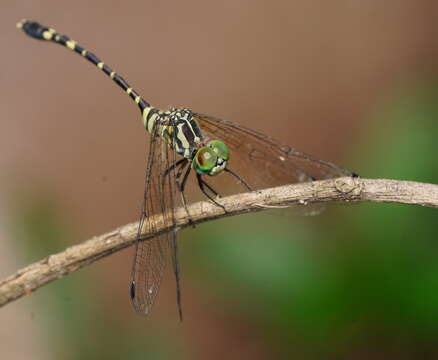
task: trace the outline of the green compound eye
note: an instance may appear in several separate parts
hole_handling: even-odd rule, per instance
[[[216,165],[217,159],[218,157],[215,152],[211,148],[207,147],[202,147],[202,148],[198,150],[193,161],[193,165],[195,169],[199,174],[203,174],[210,173],[212,170]]]
[[[208,143],[209,148],[211,148],[217,156],[218,158],[222,158],[224,161],[228,161],[229,159],[229,151],[227,146],[222,142],[217,140],[213,140]]]

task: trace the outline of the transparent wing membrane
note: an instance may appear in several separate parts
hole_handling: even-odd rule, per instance
[[[195,116],[205,136],[211,139],[219,139],[227,144],[231,154],[229,165],[252,189],[259,189],[287,184],[353,175],[351,172],[336,165],[322,160],[316,159],[311,156],[279,143],[275,140],[267,136],[234,123],[207,115],[196,113]]]
[[[155,125],[150,142],[146,171],[144,199],[135,248],[135,255],[132,269],[130,294],[134,308],[139,314],[148,315],[156,299],[164,273],[170,249],[173,267],[177,281],[177,295],[179,311],[181,317],[179,275],[179,268],[176,244],[176,234],[174,213],[176,192],[175,177],[175,169],[171,167],[176,157],[175,152],[171,149],[157,136],[158,126]],[[142,233],[147,230],[152,231],[156,230],[156,222],[162,223],[172,230],[153,238],[142,241]]]

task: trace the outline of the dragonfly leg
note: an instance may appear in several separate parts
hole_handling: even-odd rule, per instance
[[[188,163],[187,161],[183,163],[182,163],[176,166],[179,166],[178,170],[175,176],[176,182],[177,185],[179,190],[181,191],[181,186],[179,182],[179,179],[181,176]]]
[[[203,180],[201,176],[200,175],[201,181],[203,184],[204,185],[217,197],[220,198],[221,196],[218,192],[213,189],[211,185],[210,185],[205,181]]]
[[[171,171],[181,165],[182,163],[187,162],[188,162],[186,158],[182,158],[176,162],[167,169],[165,170],[163,174],[163,178],[165,178],[170,172]]]
[[[185,167],[187,166],[188,162],[186,162],[186,163],[180,166],[176,175],[176,183],[180,192],[183,205],[186,211],[188,217],[189,223],[192,227],[195,227],[188,210],[187,205],[185,194],[185,186],[187,182],[188,178],[189,175],[191,171],[191,167],[188,167],[184,174],[181,184],[179,181],[179,179],[181,176]]]
[[[186,166],[188,162],[187,159],[184,158],[179,160],[174,163],[162,173],[161,180],[161,184],[163,188],[162,190],[163,192],[166,177],[168,176],[171,171],[178,167],[180,167],[179,168],[177,172],[176,177],[178,179],[179,176],[181,176],[182,169]],[[179,187],[178,183],[177,181],[177,186]]]
[[[200,174],[197,174],[197,178],[199,187],[200,189],[206,197],[212,201],[213,203],[219,207],[221,207],[226,213],[226,210],[224,206],[216,201],[210,194],[209,195],[205,189],[205,187],[209,190],[217,197],[219,197],[219,194],[207,183],[203,180]]]
[[[227,172],[234,177],[243,185],[250,191],[254,190],[239,176],[231,170],[228,168],[226,168],[223,170]]]
[[[191,171],[191,167],[189,167],[186,171],[184,175],[183,179],[180,185],[180,190],[183,194],[184,193],[186,182],[187,184],[188,177]]]

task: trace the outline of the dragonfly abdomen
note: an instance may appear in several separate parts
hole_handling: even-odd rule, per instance
[[[150,105],[133,89],[130,86],[123,77],[118,74],[93,53],[88,51],[76,42],[67,36],[59,33],[53,29],[42,25],[37,22],[31,21],[23,20],[17,24],[17,27],[22,29],[27,35],[40,40],[50,41],[62,45],[68,49],[77,53],[92,63],[101,70],[115,82],[118,86],[122,88],[139,107],[143,114],[145,108],[150,108]]]

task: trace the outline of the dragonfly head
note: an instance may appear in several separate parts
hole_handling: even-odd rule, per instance
[[[229,159],[229,151],[227,146],[222,142],[217,140],[213,140],[209,142],[204,146],[197,150],[192,163],[195,170],[200,174],[207,174],[211,176],[217,175],[224,170]]]

